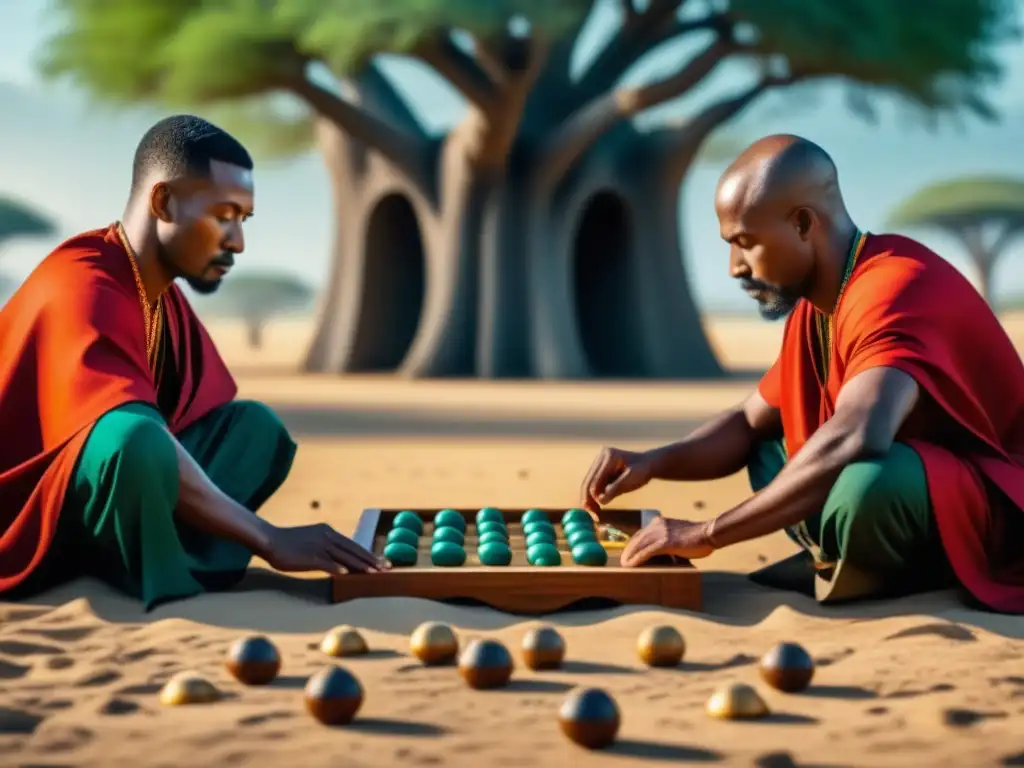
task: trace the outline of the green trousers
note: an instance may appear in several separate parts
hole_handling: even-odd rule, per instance
[[[871,576],[872,592],[886,595],[907,594],[951,586],[955,580],[940,540],[932,510],[924,466],[918,454],[906,444],[896,443],[883,458],[856,462],[846,467],[838,477],[822,509],[803,523],[787,530],[788,535],[810,555],[803,559],[824,573],[840,563],[854,571]],[[748,464],[748,477],[755,493],[768,486],[782,470],[788,458],[782,441],[768,441],[758,445]],[[761,572],[760,583],[771,583],[770,567]],[[779,583],[770,585],[806,590],[804,585]],[[804,571],[813,581],[814,569]]]
[[[147,610],[166,601],[229,587],[242,578],[253,554],[235,542],[205,534],[175,518],[179,487],[176,449],[157,409],[136,402],[109,412],[96,422],[82,451],[62,508],[54,544],[34,582],[41,587],[79,575],[94,576],[145,602]],[[175,436],[217,487],[238,503],[254,512],[280,487],[290,471],[297,446],[272,410],[257,402],[234,401],[209,414]]]

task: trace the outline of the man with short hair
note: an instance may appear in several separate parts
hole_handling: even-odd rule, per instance
[[[243,224],[253,213],[253,161],[244,147],[223,130],[195,116],[181,115],[161,120],[143,136],[135,155],[130,196],[122,222],[66,240],[37,267],[0,312],[0,593],[27,594],[77,575],[96,575],[151,607],[166,601],[229,586],[241,579],[254,552],[280,571],[376,571],[388,566],[325,524],[280,529],[253,514],[286,480],[297,448],[277,416],[262,403],[235,400],[236,385],[201,322],[174,281],[180,277],[201,293],[215,292],[244,248]]]
[[[654,479],[703,480],[725,477],[746,466],[755,495],[703,524],[665,518],[634,536],[622,556],[623,565],[637,566],[660,554],[699,559],[724,546],[785,530],[804,551],[755,575],[764,584],[799,586],[826,601],[926,590],[960,583],[978,603],[996,610],[1024,614],[1024,364],[993,311],[961,274],[925,246],[901,236],[868,234],[857,227],[844,205],[834,163],[820,147],[800,137],[779,134],[755,142],[722,174],[715,201],[722,237],[730,244],[730,271],[769,319],[788,317],[780,355],[748,400],[716,418],[682,441],[643,453],[604,449],[582,484],[583,503],[596,515],[603,504]]]

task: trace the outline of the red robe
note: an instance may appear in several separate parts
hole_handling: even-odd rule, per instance
[[[143,312],[128,255],[114,227],[85,233],[64,242],[40,263],[0,313],[0,522],[0,592],[14,588],[30,575],[48,551],[76,461],[94,423],[107,412],[132,401],[157,405],[156,385],[146,356]],[[181,390],[177,408],[167,421],[174,433],[235,397],[236,385],[205,330],[180,290],[174,285],[165,295],[165,331],[169,332],[174,364]]]
[[[1008,541],[1006,530],[1020,531],[1024,506],[1024,363],[991,308],[956,269],[920,243],[898,235],[869,236],[837,309],[834,352],[826,388],[822,387],[816,361],[813,306],[801,301],[787,321],[780,357],[760,382],[759,391],[769,404],[781,409],[788,455],[793,456],[820,425],[832,416],[840,387],[859,373],[878,366],[895,367],[914,377],[925,395],[896,438],[914,447],[923,460],[934,514],[945,551],[959,580],[977,600],[995,610],[1024,614],[1024,541]]]

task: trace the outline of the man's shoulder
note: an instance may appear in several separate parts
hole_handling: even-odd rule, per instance
[[[866,252],[852,274],[847,292],[857,295],[857,302],[874,301],[888,302],[910,297],[938,304],[954,295],[968,295],[976,293],[972,285],[963,274],[936,252],[912,238],[894,234],[871,235],[866,246]]]

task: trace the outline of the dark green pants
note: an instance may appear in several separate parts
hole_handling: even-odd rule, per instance
[[[907,445],[896,442],[884,458],[853,463],[843,470],[833,487],[823,508],[802,524],[787,530],[788,535],[810,555],[821,572],[840,562],[860,572],[872,575],[884,594],[905,594],[950,586],[955,580],[945,555],[933,515],[923,463],[917,453]],[[756,492],[767,486],[782,471],[787,459],[782,441],[768,441],[758,446],[748,465],[748,473],[752,489]]]
[[[176,449],[158,412],[145,404],[130,404],[107,413],[94,426],[80,456],[61,513],[55,542],[34,582],[41,587],[79,575],[92,575],[143,601],[148,609],[162,602],[231,586],[242,577],[253,555],[244,546],[197,531],[175,517],[179,486]],[[297,448],[279,419],[269,408],[257,402],[235,401],[214,411],[176,436],[214,484],[235,501],[254,512],[278,489],[289,473]]]

